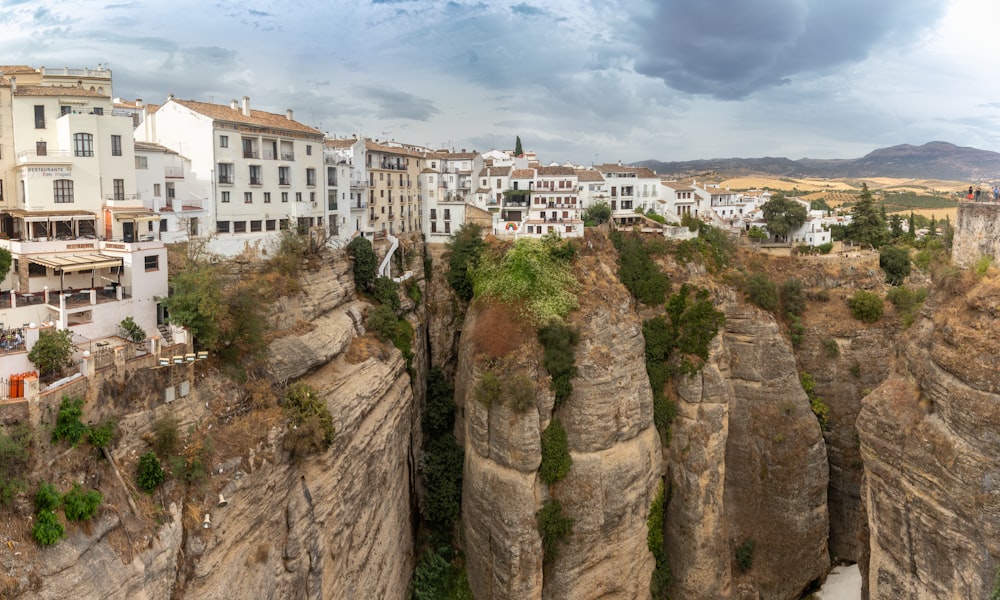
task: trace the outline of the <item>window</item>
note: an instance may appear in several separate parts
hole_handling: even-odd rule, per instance
[[[312,154],[312,146],[310,145],[306,145],[306,155],[311,156]]]
[[[262,185],[261,166],[259,165],[249,165],[250,179],[250,185]]]
[[[254,220],[250,222],[250,232],[262,232],[262,221],[258,220]]]
[[[229,221],[217,221],[217,233],[228,233],[230,230],[230,225]]]
[[[94,115],[98,115],[99,116],[103,115],[103,108],[101,107],[94,107],[92,111]]]
[[[135,169],[148,169],[148,161],[147,157],[143,156],[135,156]]]
[[[279,222],[279,229],[283,231],[289,229],[289,220],[287,219],[281,219]]]
[[[284,166],[280,166],[278,170],[279,174],[279,185],[290,185],[290,167]]]
[[[70,203],[74,202],[74,182],[71,180],[62,179],[53,181],[54,191],[54,203]]]
[[[302,193],[300,192],[296,192],[295,194],[296,198],[296,202],[302,202]]]
[[[124,179],[114,179],[113,182],[114,200],[125,200]]]
[[[430,219],[432,220],[436,220],[437,218],[436,209],[432,208],[431,210],[430,208]]]
[[[48,276],[47,269],[44,265],[40,265],[33,262],[29,262],[28,271],[30,277]]]
[[[157,183],[153,183],[153,193],[154,197],[160,197],[161,195],[161,184]]]
[[[444,215],[443,217],[445,221],[450,220],[450,209],[444,209],[443,211]]]
[[[162,232],[167,232],[168,230],[168,224],[166,219],[161,219],[159,223],[159,231]]]
[[[431,227],[431,233],[437,233],[437,225],[436,221],[431,221],[430,225]]]
[[[224,203],[229,203],[230,201],[230,192],[228,191],[222,191],[221,194],[221,202]]]
[[[233,233],[246,233],[246,221],[237,221],[233,223]]]
[[[74,133],[73,138],[74,156],[79,157],[94,157],[93,142],[93,135],[88,133]]]
[[[242,138],[243,152],[243,158],[258,158],[253,150],[253,140],[246,138]]]
[[[252,192],[247,191],[249,192],[244,192],[244,202],[247,204],[251,204],[253,200],[252,199]]]
[[[316,192],[312,191],[310,193],[309,191],[310,197],[310,201],[313,203],[317,202],[316,201]]]
[[[263,197],[263,202],[266,203],[271,203],[271,193],[269,192],[264,192]]]
[[[43,141],[37,141],[36,144],[36,156],[47,156],[47,142]]]
[[[283,203],[287,203],[288,201],[288,192],[281,192],[281,200]]]
[[[218,183],[223,184],[234,184],[234,165],[230,163],[218,163]]]
[[[159,268],[158,262],[159,256],[157,255],[148,255],[144,257],[144,261],[145,271],[157,271]]]
[[[71,111],[71,106],[64,105],[60,105],[60,116],[71,114],[72,110]]]
[[[316,173],[314,168],[306,168],[306,182],[308,186],[316,186]]]
[[[46,128],[45,121],[45,109],[44,105],[35,105],[34,108],[35,124],[35,128],[42,129]]]
[[[121,143],[122,141],[120,135],[111,135],[111,150],[112,156],[122,156],[122,147]]]
[[[273,219],[269,219],[271,220],[266,220],[265,223],[266,231],[275,231],[277,221]]]
[[[222,148],[228,148],[229,146],[229,139],[227,135],[220,135],[219,138],[219,146]]]

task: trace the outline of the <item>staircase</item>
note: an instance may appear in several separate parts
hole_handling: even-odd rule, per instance
[[[165,324],[158,324],[157,329],[160,334],[163,345],[169,345],[173,344],[173,339],[170,330],[169,326]]]

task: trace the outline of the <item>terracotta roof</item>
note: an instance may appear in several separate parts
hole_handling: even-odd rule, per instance
[[[15,75],[19,73],[33,73],[37,72],[37,69],[24,65],[0,65],[0,73],[7,75]]]
[[[595,165],[594,168],[604,173],[612,172],[627,173],[635,173],[637,177],[648,178],[655,178],[659,176],[647,167],[633,167],[624,165],[612,164],[603,164],[601,165]]]
[[[596,170],[586,169],[582,169],[576,171],[579,181],[604,181],[604,179],[600,172]]]
[[[547,167],[540,167],[538,170],[538,176],[576,176],[576,171],[573,167],[559,166],[549,166]]]
[[[519,169],[513,171],[510,176],[515,179],[533,179],[535,175],[535,171],[532,169]]]
[[[173,154],[177,154],[177,152],[159,144],[140,141],[134,141],[135,151],[159,152]]]
[[[282,115],[251,109],[249,117],[244,115],[241,108],[234,109],[227,105],[221,105],[188,100],[181,100],[174,98],[168,101],[176,103],[198,113],[218,121],[223,121],[277,129],[281,129],[322,136],[323,132],[288,118]]]
[[[352,147],[358,140],[355,138],[349,138],[345,139],[337,138],[332,139],[326,139],[324,143],[326,147],[339,149]]]
[[[421,172],[421,174],[435,174],[439,172],[437,170],[426,167]]]
[[[435,158],[445,160],[470,160],[475,159],[479,154],[475,152],[448,152],[439,150],[430,154],[428,158]]]
[[[694,191],[694,189],[689,185],[673,181],[662,181],[661,179],[661,184],[677,191]]]
[[[377,143],[371,140],[365,140],[366,150],[400,155],[423,158],[426,154],[407,148],[403,147],[389,146]]]
[[[88,97],[107,98],[109,94],[102,92],[94,91],[78,86],[52,86],[30,85],[18,85],[14,95],[19,96],[28,96],[32,97],[41,96],[61,96]]]
[[[513,167],[509,166],[491,167],[487,170],[487,176],[510,176]]]

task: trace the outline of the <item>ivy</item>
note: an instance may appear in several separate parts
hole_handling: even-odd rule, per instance
[[[568,473],[572,465],[572,459],[570,455],[566,431],[559,420],[554,418],[546,429],[541,433],[541,463],[539,469],[539,476],[542,481],[548,484],[553,484],[563,479]]]

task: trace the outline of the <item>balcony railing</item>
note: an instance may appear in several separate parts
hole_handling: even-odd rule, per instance
[[[281,159],[284,160],[290,161],[294,161],[295,159],[294,153],[288,153],[282,152],[281,155]]]
[[[355,200],[351,205],[351,210],[358,209],[364,209],[368,207],[368,202],[366,201],[359,201]]]
[[[18,164],[29,163],[68,163],[73,154],[68,150],[48,150],[41,153],[34,151],[22,151],[17,153],[17,160]]]
[[[218,184],[234,184],[234,179],[232,175],[220,175],[218,179]]]
[[[243,158],[260,158],[259,153],[254,151],[248,151],[244,150],[243,153]]]
[[[139,194],[120,194],[114,193],[112,194],[105,194],[104,199],[110,201],[132,201],[141,199]]]
[[[166,178],[183,178],[184,176],[183,167],[171,167],[169,166],[164,168],[164,174]]]

